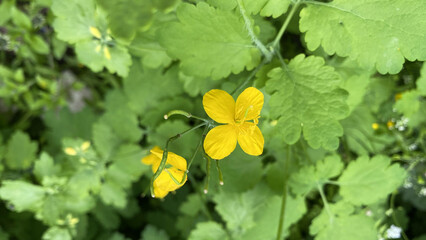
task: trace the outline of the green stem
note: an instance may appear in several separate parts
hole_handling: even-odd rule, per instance
[[[245,81],[240,84],[237,88],[232,91],[231,95],[234,95],[236,93],[246,85],[256,74],[260,69],[262,67],[268,62],[265,58],[261,63],[261,64],[258,65],[255,70],[251,72],[251,73]]]
[[[174,115],[182,115],[188,118],[192,118],[200,120],[205,122],[209,122],[209,120],[196,116],[195,116],[190,113],[186,112],[182,110],[173,110],[169,112],[165,115],[164,114],[164,119],[166,119],[166,120],[170,117]]]
[[[191,186],[192,185],[200,199],[203,203],[203,208],[204,212],[208,219],[212,221],[213,219],[208,209],[207,204],[207,203],[204,196],[200,191],[200,189],[196,181],[191,174],[188,174],[188,177],[190,181]]]
[[[334,220],[334,216],[330,209],[329,205],[322,188],[323,188],[323,185],[317,182],[317,187],[319,191],[321,197],[326,211],[329,216],[330,225],[331,224],[332,224]]]
[[[194,130],[206,125],[207,123],[205,122],[187,130],[172,137],[167,140],[162,157],[162,159],[159,166],[157,170],[154,174],[151,180],[151,186],[150,188],[152,197],[155,197],[154,190],[154,182],[162,172],[164,169],[166,165],[168,153],[168,147],[169,143],[177,139]]]
[[[297,0],[286,19],[274,40],[271,46],[272,49],[275,49],[277,46],[284,33],[290,22],[299,5],[300,5],[301,0]]]
[[[204,190],[204,194],[207,194],[208,192],[209,185],[210,173],[211,163],[211,159],[208,157],[204,157],[204,158],[206,161],[206,176],[207,176],[205,180]]]
[[[246,11],[243,4],[242,0],[237,0],[237,3],[241,14],[244,20],[245,26],[252,40],[252,41],[256,46],[262,53],[264,55],[268,62],[272,59],[272,55],[270,51],[268,51],[264,44],[256,37],[253,30],[251,21],[246,14]]]
[[[282,201],[280,213],[279,223],[277,235],[277,240],[281,240],[281,239],[283,228],[285,217],[286,202],[287,196],[287,187],[288,171],[291,153],[291,150],[290,145],[287,145],[286,161],[285,164],[284,168],[284,172],[283,176],[284,176],[283,186]]]
[[[216,164],[217,172],[218,170],[219,183],[220,185],[224,185],[223,177],[221,169],[219,165],[219,160],[215,160]]]

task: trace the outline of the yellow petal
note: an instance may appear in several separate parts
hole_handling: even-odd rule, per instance
[[[75,149],[70,147],[68,147],[64,149],[64,152],[68,155],[73,156],[77,155],[77,153]]]
[[[236,103],[235,116],[236,121],[251,120],[257,118],[260,114],[264,101],[264,95],[257,89],[253,87],[249,87],[242,92],[237,99]]]
[[[238,142],[241,147],[246,154],[257,156],[262,154],[263,152],[264,143],[264,139],[262,134],[260,130],[256,125],[252,123],[246,122],[240,126],[240,130],[238,136]]]
[[[99,30],[95,27],[92,27],[92,25],[89,29],[90,33],[94,36],[99,39],[101,38],[101,34]]]
[[[210,118],[219,123],[234,123],[235,107],[235,102],[231,95],[222,90],[214,89],[206,93],[203,97],[203,106],[206,112]]]
[[[237,142],[237,130],[235,126],[230,124],[228,125],[221,125],[216,127],[209,131],[204,141],[204,148],[206,153],[213,159],[218,159],[216,160],[222,159],[228,156],[235,149]]]
[[[162,189],[157,187],[157,189],[154,185],[154,194],[155,198],[159,198],[161,199],[165,197],[169,192],[169,191]]]
[[[111,59],[111,55],[108,47],[105,46],[104,49],[104,55],[107,60],[110,60]]]
[[[88,141],[85,141],[81,146],[82,151],[86,151],[91,145],[92,144]]]
[[[169,152],[168,155],[167,159],[167,163],[173,166],[173,168],[183,171],[186,171],[187,169],[187,164],[186,160],[182,157],[172,152]]]

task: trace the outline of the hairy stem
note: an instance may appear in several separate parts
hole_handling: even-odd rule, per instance
[[[245,25],[248,32],[252,40],[252,41],[256,46],[262,53],[268,61],[268,62],[272,59],[272,55],[270,51],[268,51],[264,44],[258,39],[254,33],[251,21],[247,15],[246,16],[246,11],[243,4],[242,0],[237,0],[238,6],[241,14],[244,20]]]

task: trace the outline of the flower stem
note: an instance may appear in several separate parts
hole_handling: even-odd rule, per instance
[[[285,20],[285,21],[280,29],[271,46],[272,49],[276,48],[285,31],[289,24],[293,16],[301,2],[301,0],[297,0],[293,7],[292,8],[289,14]]]
[[[265,58],[261,63],[261,64],[257,66],[255,70],[251,72],[251,73],[237,88],[232,91],[231,95],[234,95],[236,93],[246,85],[256,74],[268,61]]]
[[[241,14],[244,20],[245,25],[248,32],[252,40],[252,41],[256,46],[262,53],[268,61],[269,62],[272,58],[272,53],[269,51],[267,49],[263,43],[256,37],[253,30],[251,21],[247,15],[242,0],[237,0],[238,6]]]
[[[317,187],[321,197],[326,211],[329,216],[330,225],[332,222],[333,224],[334,218],[334,216],[330,208],[327,200],[323,191],[323,186],[319,183],[317,183]]]
[[[281,239],[283,229],[285,217],[285,213],[287,196],[287,189],[288,171],[291,153],[291,150],[290,145],[287,145],[286,161],[285,164],[284,168],[284,172],[283,176],[284,176],[283,186],[282,201],[280,215],[278,229],[277,236],[276,240],[281,240],[282,238]]]
[[[401,228],[401,234],[404,240],[409,240],[407,235],[405,233],[401,225],[396,217],[395,210],[395,199],[396,195],[398,192],[396,189],[392,194],[390,200],[390,206],[392,210],[392,218],[394,222],[397,227]]]
[[[206,125],[207,123],[208,122],[204,122],[200,124],[183,132],[176,135],[168,139],[165,146],[162,157],[162,159],[158,168],[151,179],[151,183],[150,188],[152,198],[153,197],[155,197],[154,190],[154,182],[158,177],[164,169],[166,165],[168,153],[168,147],[169,143],[177,139],[194,130]]]
[[[192,118],[200,120],[206,122],[210,121],[209,120],[196,116],[195,116],[190,113],[186,112],[182,110],[173,110],[169,112],[165,115],[164,114],[164,119],[166,119],[166,120],[170,117],[174,115],[182,115],[188,118]]]

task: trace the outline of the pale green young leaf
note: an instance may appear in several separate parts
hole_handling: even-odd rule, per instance
[[[405,170],[396,164],[390,165],[392,160],[388,157],[383,155],[377,155],[370,159],[366,156],[359,157],[356,161],[350,163],[346,169],[338,180],[338,183],[340,187],[340,193],[345,200],[356,205],[365,204],[370,204],[384,198],[399,187],[402,183],[406,176]]]
[[[402,113],[405,117],[409,118],[415,114],[416,113],[417,113],[420,107],[420,92],[417,90],[409,90],[409,91],[402,93],[402,97],[396,102],[394,106],[396,110],[400,113]]]
[[[61,198],[57,197],[54,195],[49,195],[44,199],[42,208],[41,211],[35,216],[37,217],[45,223],[53,226],[57,224],[57,221],[60,217],[61,211],[63,207],[62,204]]]
[[[339,145],[339,141],[338,137],[343,134],[343,130],[338,120],[342,119],[348,115],[348,107],[345,103],[347,92],[339,88],[340,78],[333,68],[324,65],[324,61],[322,58],[313,56],[307,57],[301,54],[292,59],[286,68],[276,68],[270,71],[268,75],[270,79],[266,85],[266,89],[272,96],[269,102],[271,116],[278,119],[277,127],[279,132],[283,135],[284,141],[289,144],[293,144],[298,141],[302,132],[309,145],[315,149],[321,147],[330,150],[336,149]]]
[[[309,50],[315,50],[321,45],[328,55],[336,54],[344,57],[348,56],[352,59],[357,59],[361,66],[369,68],[374,67],[382,74],[388,73],[395,74],[401,70],[406,59],[410,61],[418,60],[422,61],[426,60],[426,35],[422,33],[426,32],[426,24],[424,17],[426,6],[422,0],[411,0],[403,1],[393,0],[389,1],[375,0],[361,0],[357,1],[345,0],[335,0],[329,3],[309,1],[308,6],[301,11],[300,30],[306,32],[305,39]]]
[[[53,26],[57,34],[58,38],[64,41],[71,43],[75,43],[80,41],[89,39],[93,37],[90,31],[90,27],[95,27],[95,6],[93,0],[73,0],[67,1],[57,0],[53,0],[52,7],[52,12],[56,17]]]
[[[189,237],[188,240],[230,240],[226,232],[220,224],[210,221],[212,222],[206,222],[198,223],[195,229],[191,232]]]
[[[12,204],[14,209],[19,212],[26,210],[35,211],[42,206],[43,200],[45,196],[45,191],[42,187],[31,184],[26,182],[20,181],[11,181],[7,180],[2,182],[2,186],[0,188],[0,198]]]
[[[78,57],[82,64],[87,65],[92,71],[97,72],[101,71],[105,67],[112,73],[116,73],[125,78],[128,74],[130,65],[133,63],[127,49],[121,45],[117,44],[111,47],[106,46],[102,46],[99,40],[90,40],[88,41],[78,42],[75,47],[76,52]],[[105,53],[109,50],[109,54]]]
[[[195,217],[201,210],[203,208],[203,204],[202,200],[198,194],[193,193],[193,194],[188,195],[186,201],[181,204],[178,211],[186,215]]]
[[[323,160],[317,162],[315,166],[305,166],[300,169],[297,173],[292,174],[289,181],[289,185],[293,192],[301,195],[305,195],[315,188],[321,185],[329,179],[338,176],[342,171],[344,166],[339,156],[338,155],[326,156]]]
[[[34,174],[40,182],[44,177],[50,177],[55,175],[59,170],[59,166],[55,166],[53,158],[47,153],[43,151],[40,155],[39,159],[35,161],[34,168]]]
[[[420,93],[421,95],[426,96],[426,63],[423,63],[420,73],[420,77],[416,80],[417,89]]]
[[[113,181],[110,181],[106,180],[102,185],[100,191],[100,197],[101,199],[105,204],[114,206],[118,208],[124,208],[126,205],[127,201],[126,197],[126,193],[118,184]]]
[[[195,97],[203,93],[207,93],[210,89],[214,89],[221,81],[212,81],[211,79],[207,78],[202,78],[198,77],[188,76],[181,72],[179,74],[179,79],[182,84],[183,82],[183,87],[186,93],[192,97]]]
[[[253,45],[243,22],[239,15],[233,12],[212,8],[207,3],[200,2],[196,6],[184,3],[179,6],[177,10],[178,22],[173,22],[164,26],[159,32],[160,42],[166,49],[171,57],[179,59],[181,68],[186,74],[201,77],[210,77],[213,79],[218,79],[226,77],[232,73],[236,74],[242,72],[245,68],[249,70],[253,69],[260,62],[260,51]]]
[[[140,240],[169,240],[169,238],[167,234],[164,230],[156,228],[155,226],[151,225],[147,225],[141,234],[141,236]]]
[[[367,104],[373,113],[377,113],[379,110],[380,106],[386,102],[391,96],[394,93],[395,83],[391,76],[383,76],[379,77],[372,77],[370,80],[370,84],[369,84],[367,92],[364,98],[364,103]]]
[[[29,168],[32,164],[36,157],[36,154],[38,147],[36,142],[32,142],[29,136],[25,133],[21,131],[16,131],[11,137],[8,142],[6,151],[5,156],[5,162],[6,166],[12,169],[18,170],[19,169],[25,169]]]
[[[72,240],[72,238],[69,232],[66,228],[63,228],[55,226],[53,227],[51,227],[43,234],[42,239],[45,240]]]

